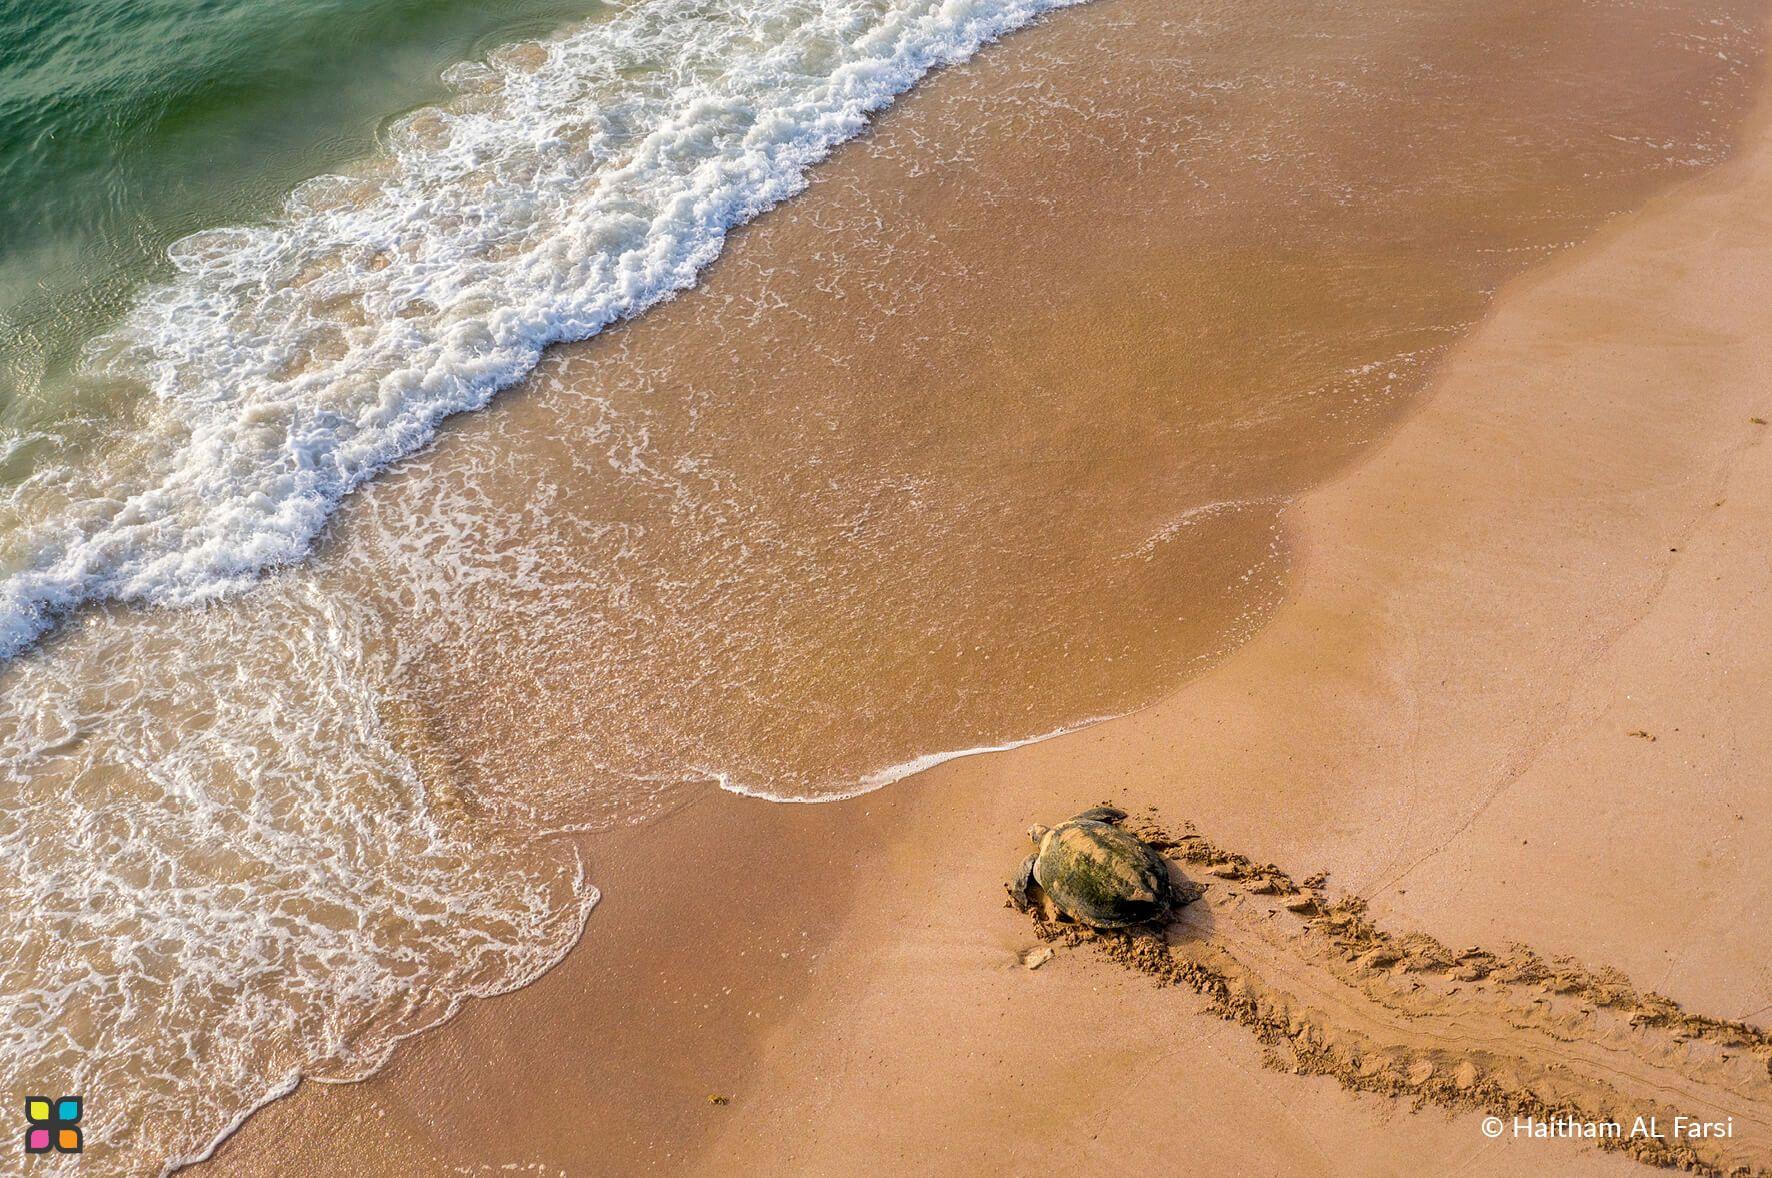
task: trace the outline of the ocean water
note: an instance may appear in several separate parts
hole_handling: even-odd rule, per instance
[[[726,231],[803,188],[806,168],[864,127],[866,117],[937,65],[958,60],[1063,0],[742,4],[658,0],[630,5],[524,49],[454,66],[443,75],[454,96],[392,122],[357,170],[305,179],[269,221],[192,232],[168,246],[172,275],[137,292],[116,323],[84,343],[65,400],[81,407],[76,427],[26,420],[0,436],[0,453],[25,467],[6,489],[9,525],[0,554],[0,658],[16,654],[71,608],[102,599],[188,606],[240,589],[265,568],[301,558],[342,497],[387,464],[426,443],[445,416],[477,407],[532,368],[547,344],[586,337],[683,289],[718,255]]]
[[[118,319],[146,284],[175,274],[166,250],[178,239],[206,228],[271,219],[297,183],[373,155],[388,119],[450,95],[442,71],[495,45],[603,11],[593,0],[524,0],[494,5],[466,0],[278,3],[256,0],[193,4],[169,0],[8,0],[0,6],[0,438],[0,482],[17,482],[27,471],[25,438],[35,431],[69,434],[77,410],[103,418],[110,389],[92,388],[78,406],[80,352],[89,338]]]
[[[501,815],[476,812],[413,747],[389,664],[423,653],[380,640],[387,617],[305,572],[272,582],[237,614],[196,609],[138,615],[118,628],[106,603],[198,607],[252,586],[265,569],[300,560],[345,494],[528,371],[548,344],[587,336],[684,288],[719,254],[726,232],[804,187],[806,170],[931,68],[961,59],[1063,0],[789,0],[770,4],[669,0],[625,4],[348,2],[71,3],[7,0],[0,13],[0,569],[0,877],[11,953],[0,967],[0,1072],[37,1089],[88,1093],[86,1172],[150,1173],[200,1154],[250,1110],[303,1077],[350,1079],[376,1067],[400,1037],[444,1017],[464,998],[520,985],[559,958],[597,897],[571,844],[504,839]],[[100,611],[46,651],[29,648],[80,606]],[[436,564],[411,568],[403,593],[421,598]],[[398,579],[398,551],[365,575]]]
[[[85,135],[85,155],[58,157],[44,129],[6,149],[27,234],[1,219],[7,399],[0,426],[0,927],[0,1073],[23,1090],[86,1095],[89,1153],[45,1172],[151,1174],[196,1155],[298,1079],[350,1081],[462,1003],[534,980],[577,941],[601,889],[593,832],[650,818],[717,785],[771,800],[823,800],[881,786],[957,751],[1005,746],[1141,705],[1257,628],[1285,591],[1284,504],[1379,434],[1503,281],[1656,188],[1724,157],[1757,55],[1752,5],[1350,3],[1203,4],[1175,14],[1087,4],[1001,46],[997,71],[957,72],[862,142],[813,167],[905,87],[1045,10],[1030,0],[650,0],[624,5],[77,5],[61,13],[0,0],[28,33],[5,86],[92,85],[88,105],[23,104]],[[122,93],[148,114],[119,119],[96,105]]]

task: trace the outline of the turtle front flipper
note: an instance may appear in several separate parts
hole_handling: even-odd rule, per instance
[[[1114,825],[1124,821],[1128,816],[1124,811],[1108,806],[1099,806],[1087,810],[1074,816],[1070,821],[1094,821]]]
[[[1007,886],[1012,902],[1019,911],[1028,912],[1035,904],[1030,890],[1035,887],[1034,870],[1038,855],[1032,854],[1027,857],[1014,878]]]

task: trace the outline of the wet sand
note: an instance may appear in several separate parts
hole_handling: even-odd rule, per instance
[[[425,721],[408,750],[459,766],[462,790],[541,829],[623,822],[723,780],[776,797],[829,797],[926,754],[998,745],[1146,705],[1252,634],[1287,591],[1280,510],[1382,437],[1502,283],[1726,152],[1745,107],[1759,46],[1740,0],[1689,7],[1364,2],[1331,9],[1290,0],[1179,11],[1142,0],[1110,0],[1065,11],[916,90],[816,173],[812,189],[738,233],[701,287],[623,327],[550,354],[532,379],[371,492],[377,512],[349,512],[332,542],[435,545],[440,557],[414,574],[438,600],[412,607],[373,560],[340,577],[336,590],[382,602],[407,672],[397,688]]]
[[[1625,217],[1550,266],[1510,283],[1483,322],[1438,368],[1419,407],[1365,460],[1291,504],[1282,517],[1293,572],[1285,600],[1255,637],[1158,705],[1039,745],[949,764],[860,799],[811,807],[774,805],[708,790],[653,824],[583,838],[606,893],[579,948],[548,976],[407,1045],[381,1075],[349,1088],[311,1086],[263,1111],[223,1146],[211,1170],[224,1173],[855,1172],[893,1162],[917,1172],[1018,1172],[1062,1152],[1080,1165],[1300,1173],[1619,1173],[1635,1164],[1570,1142],[1488,1141],[1474,1113],[1427,1107],[1264,1066],[1264,1044],[1185,987],[1165,987],[1069,945],[1036,972],[1020,964],[1035,932],[1002,902],[1001,884],[1025,852],[1023,828],[1110,798],[1303,877],[1326,871],[1326,896],[1362,898],[1383,928],[1503,951],[1513,942],[1622,974],[1702,1015],[1763,1022],[1772,1003],[1767,730],[1754,705],[1772,686],[1772,595],[1763,539],[1772,516],[1766,373],[1772,332],[1763,322],[1772,248],[1772,135],[1757,123],[1737,160]],[[1288,939],[1254,970],[1264,993],[1310,990],[1322,971]]]
[[[1410,1101],[1350,1097],[1334,1081],[1262,1070],[1254,1040],[1188,1010],[1188,1000],[1068,950],[1034,974],[1015,955],[1034,944],[1024,919],[995,907],[991,886],[1013,866],[1019,826],[1107,798],[1195,821],[1217,841],[1302,876],[1326,870],[1331,895],[1364,897],[1385,927],[1425,932],[1452,946],[1528,944],[1542,954],[1607,966],[1704,1014],[1764,1022],[1772,992],[1765,964],[1772,894],[1763,770],[1772,739],[1755,709],[1772,676],[1764,531],[1772,503],[1764,373],[1772,337],[1757,313],[1772,252],[1772,141],[1763,126],[1739,163],[1623,222],[1553,270],[1517,285],[1443,370],[1427,403],[1367,464],[1300,502],[1287,519],[1304,567],[1296,592],[1259,638],[1158,707],[1057,741],[937,771],[913,785],[919,838],[898,846],[833,952],[845,974],[772,1036],[758,1080],[709,1155],[738,1170],[784,1158],[802,1172],[837,1172],[871,1158],[923,1159],[933,1169],[1002,1168],[1084,1140],[1090,1159],[1157,1163],[1181,1142],[1199,1163],[1262,1172],[1404,1173],[1614,1170],[1623,1162],[1561,1143],[1486,1141],[1473,1114],[1409,1113]]]

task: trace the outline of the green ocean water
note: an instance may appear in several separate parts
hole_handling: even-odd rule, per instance
[[[446,97],[440,72],[495,45],[542,34],[600,8],[593,0],[0,0],[0,438],[106,406],[70,403],[77,394],[66,377],[84,342],[118,315],[142,283],[170,273],[165,250],[175,240],[203,228],[264,220],[298,182],[373,153],[379,131],[392,116]],[[78,397],[103,401],[104,391],[87,388]]]

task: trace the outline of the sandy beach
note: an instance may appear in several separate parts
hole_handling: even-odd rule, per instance
[[[787,806],[708,788],[683,794],[655,821],[576,836],[606,891],[577,949],[542,979],[404,1045],[386,1069],[360,1085],[308,1085],[252,1117],[199,1175],[486,1173],[1023,1173],[1062,1157],[1082,1172],[1191,1169],[1274,1174],[1631,1173],[1637,1162],[1578,1141],[1485,1137],[1477,1109],[1419,1095],[1464,1066],[1530,1089],[1540,1068],[1606,1114],[1679,1105],[1737,1119],[1736,1137],[1699,1146],[1695,1165],[1772,1169],[1769,1080],[1699,1056],[1726,1031],[1688,1031],[1650,991],[1693,1015],[1765,1026],[1772,1008],[1772,829],[1764,700],[1772,689],[1771,428],[1772,126],[1761,112],[1728,163],[1645,199],[1548,263],[1495,271],[1500,290],[1468,332],[1420,373],[1419,393],[1389,402],[1319,448],[1321,422],[1291,422],[1296,448],[1264,442],[1283,500],[1217,548],[1231,568],[1277,529],[1284,554],[1247,640],[1221,616],[1140,672],[1179,679],[1219,634],[1234,648],[1133,714],[1015,750],[953,761],[851,800]],[[1300,1067],[1299,1034],[1260,1036],[1189,985],[1164,985],[1083,945],[1064,944],[1035,971],[1022,963],[1042,942],[1002,889],[1028,847],[1025,829],[1106,800],[1303,880],[1321,873],[1324,904],[1360,900],[1375,927],[1505,956],[1522,944],[1549,966],[1520,982],[1476,979],[1457,1002],[1411,1016],[1390,960],[1353,966],[1261,915],[1248,880],[1179,866],[1207,891],[1176,943],[1229,972],[1256,1009],[1290,1009],[1311,1035],[1371,1056],[1403,1027],[1429,1027],[1395,1049],[1428,1069],[1388,1094],[1360,1090],[1359,1069]],[[748,235],[707,288],[736,285],[842,189],[889,173],[891,137],[924,128],[965,80],[944,78],[884,121],[881,154],[835,160],[832,182]],[[1062,17],[1027,35],[1029,56],[1136,25],[1137,5],[1121,4],[1080,33]],[[1610,1014],[1593,981],[1630,989],[1625,1012],[1655,1009],[1571,1063],[1558,1053]],[[714,296],[675,303],[639,327],[684,336]],[[558,362],[606,368],[646,336]],[[493,656],[459,690],[497,694]],[[1030,280],[1054,285],[1072,261],[1059,257]],[[1133,338],[1158,349],[1186,343],[1138,329]],[[1571,993],[1567,1024],[1537,1020]],[[493,745],[523,731],[494,724],[479,739]],[[507,408],[521,422],[540,395]],[[1055,687],[1054,713],[1078,698]]]

